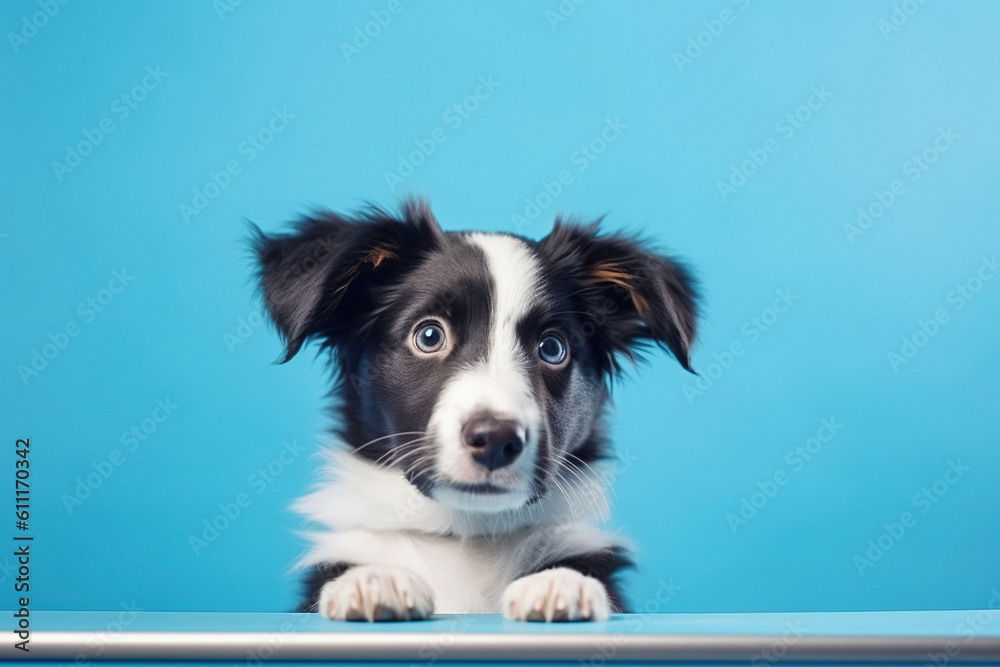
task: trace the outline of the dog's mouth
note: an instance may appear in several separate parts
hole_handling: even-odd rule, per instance
[[[457,491],[473,494],[492,495],[512,493],[512,489],[502,487],[488,482],[478,483],[472,483],[452,482],[445,485],[443,485]]]
[[[468,480],[456,479],[450,475],[444,474],[433,467],[428,466],[417,469],[412,467],[403,470],[406,479],[426,496],[456,509],[478,512],[496,512],[515,508],[525,503],[530,494],[519,479],[505,471],[496,479],[497,475],[484,475],[478,479]]]
[[[527,502],[529,495],[523,489],[516,487],[508,487],[488,482],[480,482],[472,483],[455,481],[437,482],[430,495],[433,499],[455,509],[477,513],[494,513],[515,510],[521,507]]]

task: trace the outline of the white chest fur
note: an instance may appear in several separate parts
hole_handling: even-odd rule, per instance
[[[325,529],[306,534],[313,546],[299,563],[302,568],[326,562],[404,568],[418,575],[434,592],[436,612],[445,613],[497,613],[504,588],[517,578],[559,559],[622,545],[622,541],[591,526],[607,512],[607,505],[596,481],[582,478],[578,487],[565,494],[556,494],[521,512],[481,516],[454,510],[423,496],[394,470],[379,467],[341,450],[329,450],[328,481],[298,502],[294,508]]]

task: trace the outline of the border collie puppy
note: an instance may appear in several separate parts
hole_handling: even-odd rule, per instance
[[[557,221],[551,233],[539,242],[506,233],[443,232],[423,201],[406,201],[399,216],[373,206],[351,217],[324,212],[299,220],[290,232],[270,235],[256,230],[253,242],[266,309],[286,345],[282,363],[292,358],[308,340],[317,340],[331,355],[339,426],[328,450],[324,481],[295,507],[323,530],[307,534],[313,545],[299,565],[309,569],[302,611],[316,611],[334,620],[424,619],[433,613],[500,613],[517,620],[602,620],[625,608],[614,575],[631,564],[624,541],[600,528],[607,513],[601,462],[610,457],[602,423],[612,381],[622,363],[653,343],[667,350],[688,370],[697,317],[695,285],[687,268],[630,237],[601,233],[597,225]]]

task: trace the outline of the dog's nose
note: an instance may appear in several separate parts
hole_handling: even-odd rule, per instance
[[[499,420],[489,416],[480,416],[469,420],[462,428],[462,440],[472,451],[472,458],[492,471],[507,466],[514,462],[524,449],[524,444],[518,432],[517,422],[509,420]]]

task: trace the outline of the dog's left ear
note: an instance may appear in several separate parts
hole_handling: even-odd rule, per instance
[[[696,282],[689,269],[676,259],[659,254],[637,239],[618,234],[601,235],[597,222],[587,226],[557,220],[552,232],[539,242],[538,248],[555,275],[574,279],[585,311],[596,324],[596,333],[609,351],[607,360],[609,369],[618,370],[615,353],[634,360],[643,347],[651,343],[665,347],[685,369],[693,373],[690,363],[691,349],[696,337],[699,297]]]

